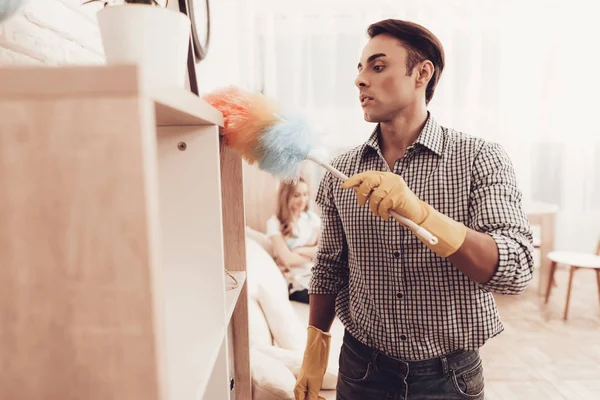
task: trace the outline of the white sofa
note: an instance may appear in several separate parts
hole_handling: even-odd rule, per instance
[[[271,255],[270,240],[260,233],[247,229],[246,243],[248,292],[249,298],[249,319],[250,357],[252,380],[253,400],[294,400],[293,390],[301,364],[306,340],[306,330],[308,323],[308,305],[289,301],[286,282]],[[343,330],[341,322],[336,318],[331,331],[332,335],[331,349],[328,368],[320,394],[326,399],[335,399],[339,351],[342,342]]]

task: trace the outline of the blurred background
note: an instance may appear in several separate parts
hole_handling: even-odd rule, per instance
[[[396,18],[419,22],[438,36],[445,48],[446,67],[429,109],[442,125],[503,144],[513,161],[527,214],[534,228],[537,260],[535,277],[529,289],[520,297],[496,296],[506,331],[483,348],[489,399],[600,399],[600,278],[582,271],[574,277],[569,319],[562,317],[566,305],[569,262],[559,262],[551,297],[545,304],[548,281],[539,278],[543,269],[548,280],[549,252],[563,250],[594,254],[600,239],[600,128],[597,122],[600,88],[598,39],[600,35],[598,0],[501,0],[421,0],[417,1],[367,0],[212,0],[211,5],[211,36],[208,57],[197,66],[199,88],[202,93],[231,84],[266,94],[287,109],[305,116],[319,135],[324,149],[333,157],[366,141],[375,126],[364,121],[353,81],[368,25],[381,19]],[[40,65],[103,64],[104,57],[95,14],[101,4],[81,5],[79,0],[31,0],[18,14],[0,26],[0,65],[25,64]],[[247,226],[264,233],[266,221],[274,212],[278,183],[255,168],[246,166],[244,176]],[[323,171],[312,165],[305,165],[313,197]]]
[[[440,38],[446,53],[446,67],[429,109],[442,125],[501,143],[511,155],[526,202],[545,202],[557,206],[556,247],[584,251],[594,247],[600,234],[600,129],[596,122],[600,77],[595,69],[600,62],[597,41],[600,31],[596,18],[600,6],[593,0],[558,1],[554,0],[493,1],[489,0],[422,0],[415,2],[384,0],[359,1],[355,0],[302,1],[278,0],[220,0],[211,2],[211,37],[208,57],[198,65],[199,88],[204,91],[232,84],[251,90],[259,90],[289,109],[307,118],[332,157],[366,140],[374,127],[363,120],[354,82],[359,55],[367,39],[366,28],[370,23],[386,18],[407,19],[424,25]],[[95,14],[101,3],[81,6],[79,0],[31,0],[19,14],[0,26],[0,63],[74,64],[103,63],[103,55]],[[323,172],[313,169],[316,182]]]
[[[407,19],[424,25],[437,35],[445,47],[446,67],[429,109],[442,125],[501,143],[511,155],[526,202],[550,203],[557,206],[556,246],[584,251],[594,248],[600,234],[600,133],[596,121],[600,78],[595,70],[600,61],[596,40],[600,35],[600,28],[594,19],[596,5],[590,1],[561,2],[555,1],[481,1],[477,0],[400,2],[396,1],[329,1],[325,2],[255,1],[247,5],[249,13],[234,6],[229,12],[250,16],[240,44],[248,53],[245,67],[232,59],[231,77],[247,88],[262,91],[290,109],[304,114],[319,134],[324,145],[333,156],[365,141],[374,127],[364,121],[353,82],[360,53],[367,39],[366,28],[370,23],[387,18]],[[216,29],[233,36],[229,24],[217,25]],[[229,47],[223,52],[233,53]]]

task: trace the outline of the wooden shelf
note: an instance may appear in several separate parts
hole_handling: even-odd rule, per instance
[[[234,276],[238,283],[238,285],[235,289],[227,290],[226,293],[226,304],[225,308],[226,316],[226,324],[228,324],[232,316],[244,284],[246,277],[246,271],[230,271],[231,275]]]
[[[0,398],[41,398],[50,392],[57,398],[85,398],[89,400],[116,398],[158,400],[251,398],[242,165],[238,154],[221,146],[219,132],[224,120],[220,112],[187,90],[159,82],[137,65],[103,66],[11,66],[0,68],[0,130],[4,144],[0,148],[0,193],[7,193],[0,205],[0,216],[10,216],[0,228],[0,257],[0,292],[6,300],[0,304],[0,324],[11,334],[0,345],[0,353],[13,361],[4,372],[7,384],[0,387]],[[232,272],[240,286],[226,292],[224,268]],[[30,385],[18,377],[36,375],[36,385]],[[53,329],[56,319],[64,321],[62,330]],[[230,378],[235,378],[235,391],[229,392]],[[34,366],[28,360],[40,360]]]
[[[221,113],[202,99],[185,89],[162,83],[148,77],[143,68],[136,65],[109,65],[107,66],[71,66],[67,67],[27,66],[4,67],[0,69],[0,83],[3,99],[30,97],[47,97],[53,99],[60,97],[99,97],[106,96],[123,97],[138,96],[151,99],[155,103],[156,122],[158,126],[189,125],[214,125],[223,126],[223,118]]]
[[[223,118],[221,113],[202,99],[195,95],[182,89],[171,86],[154,83],[145,88],[149,97],[153,99],[155,103],[155,109],[157,124],[159,126],[190,125],[214,125],[223,126]]]

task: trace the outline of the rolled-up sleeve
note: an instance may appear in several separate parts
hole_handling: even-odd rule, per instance
[[[338,182],[328,171],[320,183],[316,198],[316,202],[321,211],[321,235],[309,285],[309,294],[320,294],[335,295],[348,283],[348,252],[343,225],[333,199],[333,185]]]
[[[533,269],[533,258],[532,231],[522,207],[522,194],[518,188],[514,169],[511,161],[504,149],[497,143],[486,143],[475,160],[469,213],[470,227],[477,231],[487,233],[495,240],[498,248],[499,261],[495,273],[487,283],[481,285],[484,289],[504,294],[515,295],[521,293],[532,279]]]

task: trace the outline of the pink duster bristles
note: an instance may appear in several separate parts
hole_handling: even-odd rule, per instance
[[[234,87],[229,87],[202,96],[205,100],[223,114],[224,122],[223,134],[226,145],[239,153],[248,163],[253,164],[260,160],[261,154],[257,152],[260,133],[276,123],[278,111],[276,107],[263,96],[246,92]]]

